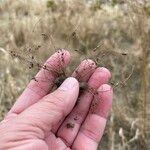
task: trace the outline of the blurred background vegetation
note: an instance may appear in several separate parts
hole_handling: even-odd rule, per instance
[[[34,70],[30,71],[24,64],[17,59],[12,59],[8,53],[10,50],[14,50],[26,57],[26,49],[30,47],[35,50],[35,49],[39,48],[38,52],[34,52],[38,60],[42,61],[49,57],[55,49],[62,48],[66,48],[71,52],[73,59],[72,65],[88,57],[96,60],[98,66],[103,66],[108,68],[112,73],[112,79],[111,83],[119,85],[114,88],[114,94],[113,106],[104,136],[100,144],[99,149],[108,150],[143,150],[150,149],[150,75],[150,0],[75,0],[5,0],[0,0],[0,119],[2,119],[4,115],[9,109],[27,84],[31,75],[36,72]],[[74,50],[78,50],[80,53],[80,57],[76,54]],[[97,47],[97,51],[95,53],[91,50]],[[74,37],[70,36],[76,31],[76,36]],[[99,43],[104,43],[99,47]]]

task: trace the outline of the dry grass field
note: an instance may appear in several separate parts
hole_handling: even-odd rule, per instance
[[[72,61],[69,70],[73,69],[76,64],[83,59],[90,58],[96,61],[98,66],[103,66],[108,68],[112,73],[112,80],[110,83],[114,88],[114,94],[113,105],[105,133],[99,147],[102,150],[143,150],[150,149],[150,2],[148,1],[129,0],[125,1],[121,0],[112,0],[108,1],[94,0],[89,1],[83,0],[26,0],[0,0],[0,119],[2,119],[4,115],[9,109],[32,77],[37,71],[36,69],[29,69],[24,61],[11,57],[9,53],[12,50],[29,60],[29,54],[26,50],[30,48],[38,61],[42,62],[52,54],[57,48],[66,48],[72,55]],[[96,53],[92,50],[97,47]]]

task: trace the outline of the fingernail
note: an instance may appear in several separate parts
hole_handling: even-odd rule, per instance
[[[111,74],[109,70],[107,68],[103,67],[101,67],[100,70],[103,71],[107,76],[109,80],[111,78]]]
[[[64,82],[63,82],[59,88],[60,90],[64,90],[65,91],[73,89],[73,87],[77,85],[78,81],[74,78],[72,77],[67,78]]]
[[[101,92],[106,92],[111,90],[112,89],[110,85],[106,84],[104,84],[98,88],[98,91]]]

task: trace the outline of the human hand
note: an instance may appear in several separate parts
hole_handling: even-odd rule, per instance
[[[105,68],[97,68],[92,60],[84,60],[72,75],[72,77],[67,78],[62,84],[59,88],[52,92],[53,84],[49,84],[48,82],[54,83],[56,78],[55,74],[51,71],[47,72],[42,68],[36,76],[36,78],[49,77],[49,81],[41,83],[40,87],[36,81],[32,80],[1,123],[0,124],[0,150],[71,150],[69,149],[78,150],[96,150],[99,142],[103,134],[104,129],[106,124],[108,113],[111,107],[113,94],[112,89],[107,83],[111,75],[109,71]],[[46,66],[56,69],[62,69],[68,65],[70,58],[69,52],[62,50],[60,54],[56,53],[49,58],[46,63]],[[89,88],[84,90],[79,96],[79,82],[75,78],[80,79],[80,81],[87,82]],[[63,52],[63,64],[59,65],[60,61],[58,60]],[[75,102],[79,99],[78,103]],[[41,90],[43,88],[46,90]]]

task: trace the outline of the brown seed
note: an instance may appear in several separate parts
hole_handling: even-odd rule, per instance
[[[29,68],[30,69],[32,69],[34,66],[35,65],[31,62],[30,61]]]
[[[125,53],[123,53],[121,54],[126,56],[127,54],[128,53],[123,52]]]
[[[69,128],[74,128],[75,124],[71,123],[67,123],[66,126],[69,130]]]
[[[72,36],[76,36],[76,32],[74,32],[73,31]]]
[[[34,77],[31,79],[37,82],[39,81]]]

